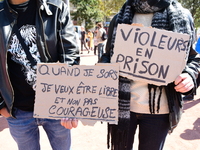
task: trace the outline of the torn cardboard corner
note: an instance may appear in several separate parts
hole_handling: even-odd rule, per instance
[[[119,74],[123,76],[133,80],[137,80],[152,84],[158,85],[158,86],[162,85],[166,85],[169,83],[174,81],[178,75],[180,75],[186,64],[189,51],[188,48],[189,35],[185,34],[176,33],[169,31],[152,28],[147,27],[135,26],[123,24],[119,24],[117,30],[114,49],[114,53],[111,59],[111,63],[119,63],[120,67]]]
[[[139,23],[132,23],[131,25],[133,26],[144,27],[144,25]]]
[[[76,118],[82,121],[86,126],[86,124],[90,125],[95,123],[97,121],[101,121],[108,122],[112,124],[117,124],[118,120],[118,88],[119,66],[118,64],[109,64],[90,66],[78,66],[78,65],[69,67],[65,64],[61,63],[40,63],[37,67],[37,76],[36,97],[34,109],[34,118],[44,118],[59,119],[67,117],[70,118]]]
[[[143,24],[139,23],[132,23],[131,26],[132,26],[145,27]],[[152,26],[149,26],[149,28],[152,28]]]

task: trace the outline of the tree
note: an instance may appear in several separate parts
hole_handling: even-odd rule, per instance
[[[115,15],[120,9],[125,2],[125,0],[102,0],[100,5],[102,12],[103,10],[103,15],[106,17],[110,17],[111,15]]]
[[[96,22],[104,21],[106,17],[107,18],[117,13],[122,6],[123,4],[126,0],[70,0],[70,1],[76,8],[76,10],[75,11],[71,13],[73,19],[76,20],[77,20],[79,25],[84,22],[86,23],[86,27],[84,28],[88,29],[92,28]]]
[[[71,14],[73,19],[78,21],[78,24],[81,25],[81,23],[85,22],[85,27],[87,31],[89,29],[95,26],[96,21],[101,21],[103,17],[103,12],[101,11],[99,5],[100,7],[101,0],[70,0],[71,3],[76,7],[76,11],[72,12]]]
[[[194,19],[195,28],[196,28],[200,27],[200,9],[199,4],[200,6],[200,0],[179,0],[179,1],[183,6],[184,7],[190,10],[191,13]]]

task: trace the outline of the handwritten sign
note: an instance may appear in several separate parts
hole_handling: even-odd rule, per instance
[[[114,53],[111,60],[112,63],[120,63],[120,75],[129,78],[133,80],[139,80],[144,81],[148,83],[159,85],[166,85],[169,83],[174,81],[177,76],[181,73],[184,68],[186,64],[188,52],[188,45],[189,35],[171,32],[172,31],[161,30],[153,28],[135,26],[131,25],[119,24],[117,29],[116,40],[115,39]]]
[[[57,119],[65,117],[69,117],[73,118],[84,119],[109,122],[115,124],[118,120],[118,88],[119,64],[109,64],[90,66],[75,66],[69,67],[65,64],[61,63],[42,63],[37,65],[37,79],[36,96],[34,112],[34,118],[52,118]]]

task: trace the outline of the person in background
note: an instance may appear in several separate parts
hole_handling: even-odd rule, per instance
[[[87,35],[84,27],[81,27],[81,54],[83,54],[83,46],[84,46],[86,50],[87,48],[88,53],[88,55],[90,51],[88,47],[87,46],[86,41]]]
[[[196,91],[195,93],[190,93],[190,94],[183,97],[184,102],[185,101],[189,101],[194,100],[194,95],[196,95]],[[195,46],[195,50],[199,53],[200,53],[200,38],[198,38],[198,39]],[[197,80],[196,78],[197,87],[198,89],[200,82],[200,75],[199,73]]]
[[[76,27],[74,28],[75,32],[77,45],[79,52],[80,53],[81,39],[80,40],[81,36],[80,38],[79,35]]]
[[[87,38],[90,40],[88,40],[88,44],[89,50],[93,50],[94,46],[93,48],[94,42],[94,38],[93,40],[94,36],[93,33],[90,29],[87,34]]]
[[[98,30],[96,38],[97,38],[98,46],[98,60],[99,60],[104,52],[104,47],[106,43],[106,40],[103,41],[102,38],[103,32],[106,32],[104,28],[103,29],[103,25],[100,21],[99,23],[97,23]]]
[[[98,44],[97,37],[98,27],[96,27],[94,33],[94,55],[96,55],[96,52],[98,48]]]
[[[196,49],[196,50],[200,55],[200,37],[198,37],[198,38],[195,49]]]
[[[189,54],[187,63],[184,70],[182,72],[174,81],[166,86],[157,86],[146,82],[136,81],[120,76],[119,79],[119,108],[118,125],[114,125],[108,124],[108,149],[110,146],[112,150],[131,150],[134,143],[134,137],[137,127],[139,130],[139,143],[138,150],[163,150],[164,145],[167,134],[172,132],[177,125],[181,117],[182,105],[182,94],[187,94],[195,92],[197,87],[196,84],[196,79],[199,73],[199,66],[200,58],[196,51],[191,46],[187,48]],[[114,51],[116,32],[118,24],[128,24],[137,23],[142,24],[147,27],[151,26],[151,27],[190,35],[189,45],[193,45],[194,41],[195,30],[191,13],[186,9],[176,0],[127,0],[117,15],[116,14],[109,25],[108,34],[108,38],[106,46],[106,53],[104,53],[99,62],[104,63],[110,63]],[[109,140],[111,137],[111,146],[109,144]],[[121,52],[123,55],[123,48]]]
[[[53,150],[59,149],[60,150],[69,150],[71,145],[71,138],[70,129],[77,127],[77,120],[73,120],[66,118],[60,120],[40,118],[33,118],[36,89],[36,75],[37,63],[54,63],[59,62],[66,63],[69,65],[79,65],[80,58],[75,36],[74,27],[71,21],[69,11],[69,7],[61,0],[51,0],[47,1],[31,0],[5,0],[0,3],[0,21],[0,33],[0,46],[1,44],[0,58],[0,114],[7,119],[11,135],[17,143],[19,150],[40,150],[39,130],[38,126],[42,126],[48,137]]]

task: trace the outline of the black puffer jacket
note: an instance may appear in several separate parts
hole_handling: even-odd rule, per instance
[[[74,27],[70,18],[69,9],[65,3],[61,0],[37,0],[37,4],[36,21],[35,19],[37,34],[37,45],[41,58],[41,62],[62,62],[66,63],[70,65],[79,64],[80,59],[78,54],[78,50],[75,38]],[[7,0],[0,3],[0,61],[0,109],[6,106],[9,112],[12,112],[12,108],[14,99],[13,89],[10,82],[7,69],[7,50],[9,39],[13,31],[13,26],[16,22],[17,17],[17,13],[9,7]]]

